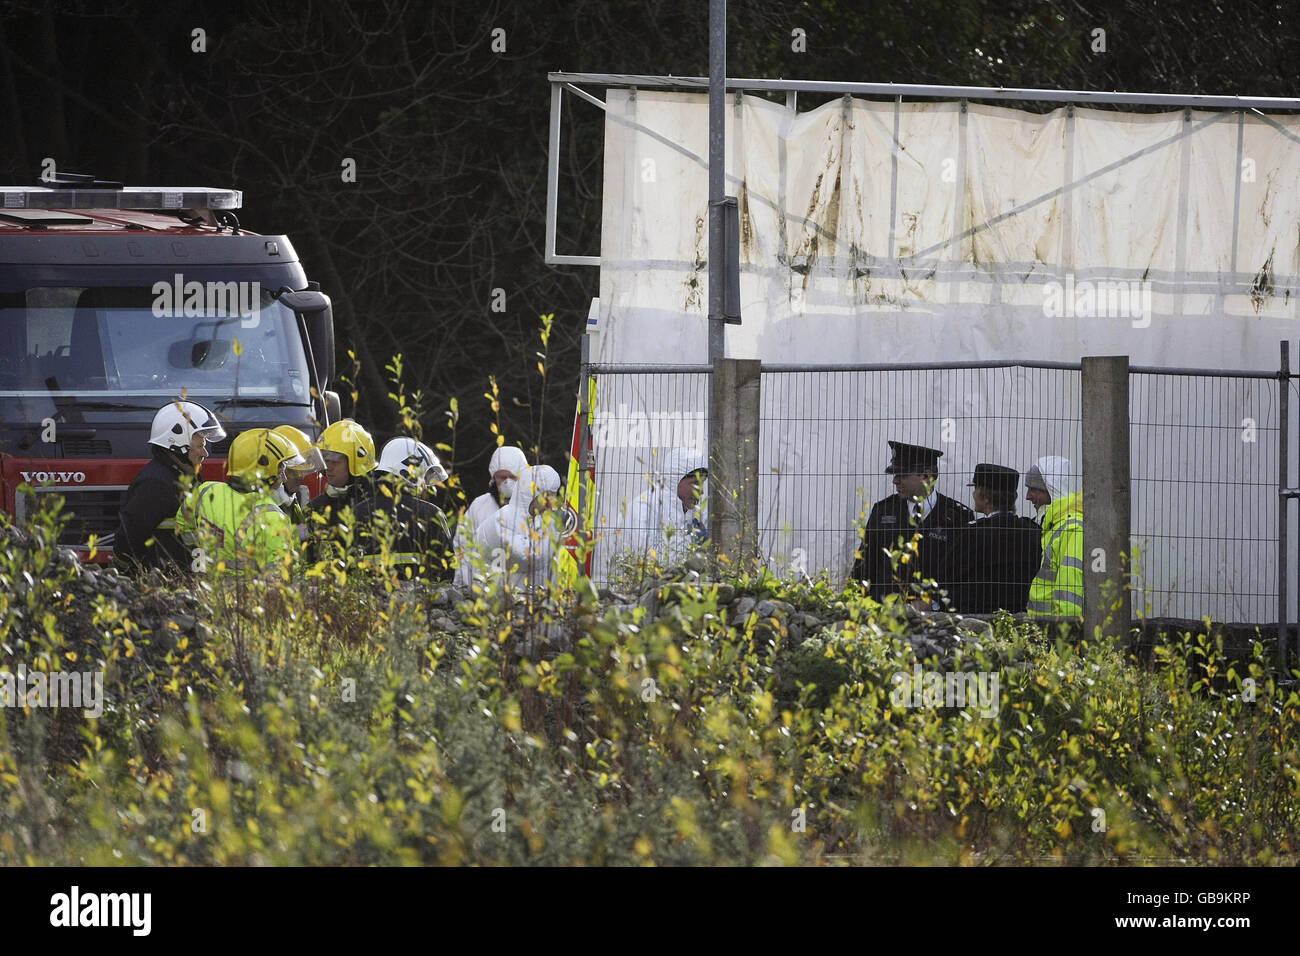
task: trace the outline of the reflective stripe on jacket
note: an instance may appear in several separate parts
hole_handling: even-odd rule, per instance
[[[259,491],[243,493],[225,482],[211,481],[200,485],[181,506],[176,515],[177,531],[190,547],[204,550],[195,560],[222,561],[232,567],[251,561],[263,566],[293,553],[293,525],[270,495]]]
[[[1081,495],[1074,494],[1050,503],[1044,510],[1042,538],[1043,548],[1042,562],[1037,574],[1031,583],[1027,610],[1030,615],[1076,617],[1082,617],[1084,609],[1083,558],[1083,519]]]

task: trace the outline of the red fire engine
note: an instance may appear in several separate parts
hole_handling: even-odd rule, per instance
[[[62,173],[47,187],[0,186],[0,507],[21,520],[39,494],[62,493],[72,517],[61,543],[84,551],[92,533],[105,560],[110,556],[119,505],[126,488],[150,458],[147,441],[154,412],[169,400],[185,398],[212,408],[228,433],[204,465],[203,478],[222,479],[228,442],[245,429],[290,424],[313,436],[338,415],[338,395],[327,390],[334,373],[334,335],[331,302],[307,276],[288,238],[243,232],[234,214],[243,201],[240,191],[202,187],[130,187]]]

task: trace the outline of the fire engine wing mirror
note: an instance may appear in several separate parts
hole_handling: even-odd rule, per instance
[[[318,387],[324,389],[332,380],[335,370],[335,349],[332,304],[328,296],[314,289],[298,291],[282,290],[277,297],[281,303],[303,317],[311,348]]]
[[[168,362],[171,367],[177,369],[190,369],[197,368],[208,369],[221,368],[231,354],[230,342],[215,340],[183,340],[170,344],[168,351]]]

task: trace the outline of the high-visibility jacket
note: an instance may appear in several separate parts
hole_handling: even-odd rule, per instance
[[[209,481],[197,487],[181,505],[176,516],[177,532],[191,549],[194,570],[203,571],[210,562],[224,561],[228,567],[242,567],[251,562],[263,567],[292,555],[295,536],[291,522],[268,493],[257,491],[243,493],[225,482]]]
[[[1082,617],[1084,609],[1083,554],[1083,516],[1081,496],[1076,493],[1051,502],[1044,508],[1042,526],[1042,561],[1038,572],[1031,583],[1027,609],[1029,615]]]

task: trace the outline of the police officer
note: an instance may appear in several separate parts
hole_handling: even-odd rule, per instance
[[[429,479],[445,480],[446,474],[432,449],[416,440],[402,437],[391,440],[384,447],[378,460],[372,494],[359,502],[355,509],[360,552],[372,557],[383,553],[386,534],[391,536],[387,542],[389,556],[404,575],[449,581],[453,572],[451,538],[446,515],[431,502],[421,496]]]
[[[1014,612],[1025,611],[1030,583],[1039,567],[1041,558],[1041,533],[1038,524],[1015,513],[1019,472],[1012,468],[990,463],[976,464],[970,487],[976,512],[983,516],[969,524],[959,536],[960,568],[954,602],[962,612],[990,614],[1002,609]]]
[[[227,464],[228,482],[210,481],[202,484],[183,502],[176,516],[176,526],[183,539],[198,549],[200,565],[222,560],[230,568],[252,566],[264,568],[292,556],[296,540],[289,520],[273,496],[287,469],[302,466],[305,462],[288,439],[265,428],[255,428],[242,433],[231,442]],[[195,571],[207,570],[202,566],[194,566]]]
[[[185,478],[193,479],[208,454],[207,443],[223,440],[226,434],[211,411],[196,402],[174,401],[160,408],[154,416],[149,441],[153,458],[134,479],[123,500],[113,544],[116,559],[144,568],[153,567],[188,570],[191,565],[189,551],[175,535],[175,515],[180,505]]]
[[[884,473],[892,475],[896,493],[874,504],[869,515],[852,572],[854,581],[869,582],[868,593],[877,600],[901,591],[919,607],[936,609],[942,606],[942,594],[922,583],[933,578],[943,590],[952,588],[956,575],[955,535],[975,517],[968,507],[937,492],[938,460],[944,453],[925,447],[890,440],[892,459]],[[904,550],[895,572],[887,552]]]

